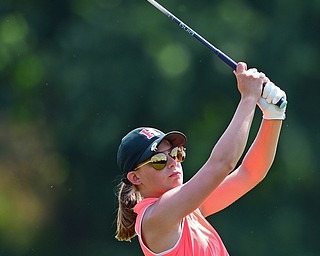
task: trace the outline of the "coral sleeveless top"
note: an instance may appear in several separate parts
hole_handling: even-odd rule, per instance
[[[158,200],[158,198],[145,198],[134,207],[134,212],[137,213],[137,217],[135,225],[135,230],[137,234],[141,248],[145,256],[229,256],[229,255],[221,239],[218,234],[208,221],[204,218],[199,209],[196,210],[182,219],[182,232],[177,242],[172,248],[160,253],[154,253],[144,244],[141,235],[141,227],[143,216],[147,208],[148,207]]]

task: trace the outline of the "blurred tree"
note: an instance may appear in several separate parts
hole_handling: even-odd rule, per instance
[[[188,159],[184,164],[187,179],[192,176],[206,159],[213,145],[225,128],[239,99],[232,71],[207,49],[183,32],[147,3],[116,0],[23,1],[15,0],[2,0],[0,12],[0,112],[1,142],[0,169],[0,255],[142,255],[136,240],[132,243],[120,243],[114,240],[116,202],[114,190],[119,174],[116,164],[116,150],[121,137],[134,127],[146,125],[157,127],[165,131],[176,129],[184,131],[188,136]],[[288,116],[284,124],[276,161],[267,178],[253,191],[227,209],[209,218],[222,237],[231,255],[319,255],[316,238],[320,228],[317,219],[319,211],[317,181],[320,164],[316,154],[320,139],[317,127],[318,104],[312,96],[319,92],[316,79],[320,36],[318,32],[320,2],[291,0],[261,2],[252,0],[228,1],[162,2],[165,6],[219,48],[237,60],[241,60],[264,71],[273,81],[286,90],[289,99]],[[251,139],[261,119],[258,109]]]

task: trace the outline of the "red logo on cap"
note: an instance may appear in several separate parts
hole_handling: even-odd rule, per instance
[[[159,135],[161,134],[153,129],[144,129],[139,132],[139,133],[144,135],[149,139],[150,139],[157,135]]]

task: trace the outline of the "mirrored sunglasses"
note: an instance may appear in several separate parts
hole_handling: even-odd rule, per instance
[[[161,170],[166,167],[168,160],[168,155],[174,159],[177,162],[182,162],[185,160],[186,156],[186,148],[179,146],[180,147],[176,147],[172,148],[168,154],[169,155],[166,154],[163,152],[158,153],[154,155],[148,160],[139,164],[134,170],[136,170],[150,163],[154,169],[159,170]]]

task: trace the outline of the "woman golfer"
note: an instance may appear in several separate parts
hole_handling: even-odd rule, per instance
[[[156,129],[143,127],[135,129],[127,134],[122,140],[118,150],[117,160],[119,167],[124,174],[118,193],[119,205],[117,221],[117,231],[116,238],[121,241],[128,241],[137,234],[144,255],[188,256],[193,255],[198,256],[229,255],[221,239],[213,227],[209,224],[205,218],[226,208],[258,184],[266,175],[274,159],[282,122],[285,118],[285,108],[281,109],[274,105],[282,97],[286,98],[285,92],[271,82],[265,75],[254,68],[248,69],[245,63],[240,62],[234,72],[237,80],[237,85],[241,98],[230,124],[213,148],[209,158],[197,173],[187,182],[183,184],[183,171],[181,163],[186,158],[186,150],[184,146],[186,139],[184,134],[176,131],[164,133]],[[239,167],[234,169],[245,148],[257,103],[262,111],[263,117],[258,134]],[[264,88],[262,95],[262,84],[266,84]]]

